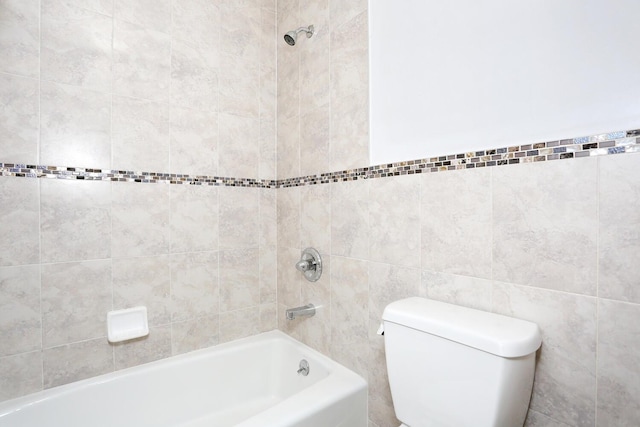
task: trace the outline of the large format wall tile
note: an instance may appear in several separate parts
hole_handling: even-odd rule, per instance
[[[258,249],[249,248],[249,249],[222,250],[220,253],[220,306],[221,312],[226,312],[258,306],[260,302],[259,272],[256,263],[259,259],[259,253]]]
[[[2,339],[0,343],[0,357],[27,352],[40,349],[42,341],[41,314],[41,308],[40,295],[41,291],[40,280],[40,268],[37,264],[28,266],[6,267],[0,268],[0,335]]]
[[[0,71],[25,76],[35,77],[39,76],[40,10],[40,0],[3,0],[0,4]]]
[[[330,158],[331,141],[330,126],[331,121],[330,116],[330,108],[328,103],[309,112],[300,119],[300,141],[304,141],[305,146],[300,151],[300,176],[320,174],[332,169]]]
[[[106,336],[106,313],[112,309],[111,260],[98,260],[72,263],[45,264],[42,268],[42,340],[43,348],[48,348],[80,341],[88,340]]]
[[[637,351],[640,347],[640,305],[619,302],[601,299],[598,307],[599,313],[598,330],[597,426],[635,426],[640,418],[640,402],[637,398],[640,394],[640,374],[638,370],[640,363],[640,355]]]
[[[42,180],[41,185],[41,204],[40,208],[41,226],[41,250],[43,262],[61,262],[108,258],[111,250],[111,182],[88,182],[61,180]]]
[[[113,350],[105,338],[95,340],[85,341],[48,349],[43,352],[43,363],[44,385],[45,389],[92,377],[107,373],[112,372],[114,368],[113,361]]]
[[[171,277],[172,322],[190,320],[219,313],[218,252],[196,252],[198,253],[173,254],[170,261]]]
[[[105,169],[111,168],[111,96],[107,94],[96,92],[73,86],[43,82],[41,88],[41,121],[42,127],[40,137],[40,163],[48,165],[59,165],[80,166]]]
[[[331,170],[345,170],[360,167],[369,163],[369,124],[368,90],[362,90],[348,96],[332,100],[331,123],[330,162]]]
[[[493,172],[493,278],[500,281],[591,295],[596,295],[597,204],[596,191],[597,158],[547,162],[543,165],[539,163],[497,168]]]
[[[501,283],[495,283],[493,293],[493,310],[499,313],[534,322],[540,327],[542,338],[542,346],[538,353],[533,392],[530,405],[532,409],[559,421],[576,426],[595,425],[596,385],[596,299],[592,297]]]
[[[42,351],[29,352],[0,358],[0,382],[3,386],[0,389],[0,401],[3,401],[36,392],[42,390]]]
[[[0,239],[0,266],[38,263],[40,259],[39,195],[39,182],[33,180],[10,178],[1,178],[0,183],[0,194],[6,203],[0,203],[0,235],[4,238]]]
[[[360,180],[331,185],[331,254],[364,259],[369,259],[370,241],[369,231],[370,227],[369,207],[370,203],[370,180]]]
[[[364,10],[343,25],[332,29],[331,38],[331,99],[339,99],[360,92],[368,92],[369,83],[368,68],[368,12]]]
[[[171,12],[172,14],[171,0],[114,0],[114,17],[152,30],[170,33],[171,29]]]
[[[221,249],[228,249],[258,247],[259,243],[259,217],[260,189],[252,188],[224,187],[219,189],[220,214],[219,219],[220,223],[219,238],[219,244]]]
[[[640,303],[640,272],[638,256],[640,252],[640,211],[637,207],[640,203],[640,154],[614,156],[600,159],[599,190],[599,227],[598,294],[601,297]]]
[[[491,275],[492,250],[491,239],[492,200],[491,193],[491,169],[479,169],[452,172],[425,174],[421,180],[421,230],[422,268],[438,272],[457,274],[489,279]]]
[[[492,293],[492,281],[480,278],[442,273],[422,270],[422,283],[427,297],[436,300],[458,305],[487,311],[491,311]]]
[[[39,84],[37,80],[29,78],[0,74],[0,107],[2,111],[0,118],[0,162],[36,162],[38,158],[39,102]],[[2,27],[0,24],[0,32]]]
[[[187,173],[195,175],[218,175],[218,117],[216,113],[200,111],[189,109],[172,108],[170,112],[170,132],[171,136],[170,145],[170,169],[172,173]]]
[[[41,79],[84,87],[105,92],[111,92],[112,76],[112,18],[86,9],[75,6],[63,0],[42,0],[41,29]]]
[[[202,186],[180,185],[174,185],[170,187],[171,209],[171,253],[182,252],[211,251],[218,249],[219,230],[218,225],[219,220],[218,211],[218,188],[213,188]]]
[[[217,64],[217,58],[209,58],[201,45],[173,39],[171,49],[171,101],[173,105],[185,108],[193,108],[204,111],[215,112],[219,111],[218,107],[219,99],[219,78]]]
[[[329,185],[314,185],[300,188],[300,240],[299,245],[301,248],[312,247],[319,251],[322,255],[330,253],[331,237],[331,198]]]
[[[164,358],[170,357],[172,353],[171,340],[171,325],[150,327],[149,335],[129,342],[125,344],[118,344],[114,345],[115,361],[115,369],[118,370],[147,363]]]
[[[176,355],[212,346],[217,345],[219,341],[219,318],[216,314],[215,316],[209,316],[187,321],[172,323],[171,328],[172,355]]]

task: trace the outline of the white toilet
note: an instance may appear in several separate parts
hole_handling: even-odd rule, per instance
[[[524,424],[532,389],[535,367],[535,353],[542,343],[538,326],[533,323],[509,317],[416,297],[390,303],[384,311],[383,322],[387,368],[396,417],[403,423],[401,427],[520,427]]]

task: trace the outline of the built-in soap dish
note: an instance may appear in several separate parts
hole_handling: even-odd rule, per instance
[[[115,343],[146,336],[150,333],[149,332],[146,307],[142,306],[126,309],[107,312],[108,342]]]

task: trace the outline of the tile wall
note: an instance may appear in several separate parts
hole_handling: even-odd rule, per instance
[[[276,194],[272,189],[223,186],[168,185],[162,176],[159,184],[89,180],[94,172],[88,172],[86,180],[37,179],[0,176],[0,400],[276,328],[275,226]],[[144,0],[0,0],[0,162],[53,166],[32,169],[54,178],[86,171],[124,171],[119,177],[150,172],[274,180],[275,176],[276,62],[275,1]],[[124,344],[110,345],[106,339],[106,311],[139,305],[148,306],[150,337]]]
[[[300,25],[314,24],[327,32],[299,43],[294,49],[278,43],[278,177],[284,186],[278,189],[278,310],[311,302],[320,307],[315,317],[288,322],[279,315],[279,327],[363,375],[369,382],[369,415],[371,427],[394,427],[400,424],[394,416],[385,367],[383,339],[376,334],[385,304],[407,296],[423,296],[535,321],[544,333],[527,426],[591,426],[636,425],[640,419],[640,374],[636,368],[640,357],[640,299],[636,290],[640,284],[640,269],[636,254],[640,253],[640,160],[635,133],[620,145],[636,145],[628,151],[608,141],[602,147],[587,145],[598,141],[576,140],[561,152],[562,141],[539,147],[546,153],[506,149],[504,154],[521,151],[523,155],[493,159],[495,167],[468,169],[465,155],[408,162],[393,170],[416,169],[421,162],[427,171],[452,171],[394,176],[382,168],[368,169],[367,64],[367,0],[288,1],[278,2],[278,35]],[[306,282],[292,267],[307,245],[319,249],[327,267],[317,283]],[[500,152],[469,155],[479,163]],[[346,170],[329,177],[315,174]],[[333,181],[335,176],[352,181]]]

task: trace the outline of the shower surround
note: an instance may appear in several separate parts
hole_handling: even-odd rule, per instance
[[[10,315],[0,317],[2,399],[229,340],[278,327],[364,376],[369,382],[369,416],[372,427],[397,426],[386,379],[382,337],[375,335],[384,306],[395,299],[418,295],[511,315],[539,323],[544,337],[527,426],[625,424],[640,419],[638,375],[640,296],[634,289],[640,274],[632,255],[640,250],[640,217],[634,208],[640,201],[640,154],[613,154],[633,150],[635,134],[545,144],[545,162],[525,146],[505,153],[474,153],[469,158],[503,154],[507,165],[469,169],[455,153],[441,153],[445,157],[372,169],[368,167],[368,76],[367,1],[293,0],[275,4],[263,1],[165,1],[153,10],[142,2],[97,2],[77,8],[80,2],[45,0],[28,2],[0,1],[9,18],[0,35],[2,101],[10,118],[1,124],[0,162],[19,163],[34,173],[108,175],[125,182],[0,177],[2,216],[0,248],[0,302]],[[104,311],[137,304],[152,307],[150,339],[114,346],[105,343]],[[293,269],[303,247],[317,247],[326,264],[320,281],[310,285]],[[316,34],[291,48],[281,36],[302,23],[313,23]],[[310,303],[319,308],[315,317],[285,322],[284,309]],[[155,68],[162,49],[141,48],[169,38],[169,78]],[[98,69],[110,76],[111,89],[99,88]],[[419,166],[462,170],[415,174]],[[105,28],[111,31],[112,46],[103,43]],[[516,152],[532,162],[515,165]],[[54,61],[65,52],[77,61]],[[73,73],[53,71],[74,63]],[[233,40],[233,48],[211,40]],[[162,185],[172,181],[204,185]],[[606,149],[606,156],[583,154]],[[110,51],[101,63],[100,47]],[[37,170],[37,164],[61,167]],[[86,65],[83,55],[99,63]]]

